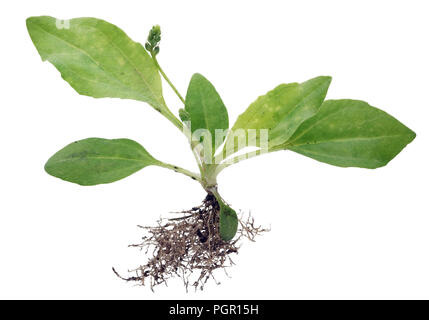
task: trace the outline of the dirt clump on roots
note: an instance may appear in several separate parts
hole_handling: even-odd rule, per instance
[[[243,237],[253,242],[256,236],[268,230],[254,224],[254,220],[250,215],[245,219],[239,217],[239,225],[237,234],[234,240],[227,242],[222,240],[219,231],[219,205],[214,195],[208,194],[200,206],[179,213],[183,216],[167,219],[160,219],[155,227],[139,227],[145,229],[146,233],[141,243],[130,245],[151,254],[147,262],[134,270],[128,271],[135,273],[135,276],[123,277],[113,268],[114,273],[123,280],[137,283],[143,285],[149,284],[152,290],[157,285],[163,284],[167,285],[167,280],[173,277],[181,278],[187,290],[191,286],[202,289],[211,277],[218,285],[213,273],[216,269],[222,269],[226,272],[226,268],[235,265],[230,255],[238,253],[239,247],[238,243]]]

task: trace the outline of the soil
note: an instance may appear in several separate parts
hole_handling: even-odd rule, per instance
[[[149,257],[146,263],[131,271],[136,275],[129,277],[123,277],[113,268],[114,273],[120,278],[129,282],[135,282],[142,285],[149,285],[152,290],[156,286],[162,284],[167,285],[167,280],[174,277],[181,278],[187,290],[190,286],[202,290],[209,279],[213,279],[218,284],[214,276],[214,271],[220,269],[225,270],[234,264],[231,256],[238,253],[239,247],[238,243],[243,237],[253,242],[256,236],[268,230],[254,224],[254,219],[249,215],[247,219],[239,218],[239,227],[236,237],[232,241],[226,242],[221,239],[219,232],[219,205],[214,196],[209,193],[200,206],[179,213],[180,217],[159,220],[157,226],[151,227],[138,226],[145,230],[146,234],[142,239],[141,243],[129,246],[144,250]]]

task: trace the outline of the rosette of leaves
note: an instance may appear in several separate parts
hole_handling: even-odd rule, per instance
[[[86,186],[113,182],[124,178],[148,166],[160,166],[186,175],[200,183],[207,192],[213,194],[219,202],[220,212],[220,234],[225,241],[231,240],[237,232],[237,213],[226,204],[218,192],[217,175],[227,167],[244,159],[259,155],[262,151],[242,155],[235,155],[245,146],[260,146],[260,128],[268,131],[268,152],[289,150],[328,164],[341,167],[357,167],[373,169],[384,166],[415,138],[415,133],[389,114],[363,101],[346,99],[336,100],[324,100],[332,78],[326,76],[320,76],[301,83],[282,84],[256,99],[238,118],[227,135],[218,140],[201,134],[196,140],[193,135],[199,130],[204,130],[214,137],[217,130],[225,130],[229,128],[228,112],[220,96],[213,85],[202,74],[193,74],[185,98],[182,97],[161,68],[156,57],[160,50],[161,31],[158,25],[151,29],[147,42],[143,45],[130,39],[121,29],[103,20],[92,18],[80,18],[69,20],[66,25],[59,25],[56,18],[45,16],[27,18],[28,32],[42,59],[51,62],[59,71],[63,79],[71,85],[79,94],[99,98],[107,97],[137,100],[148,104],[166,118],[186,136],[197,161],[200,172],[195,173],[155,158],[138,142],[128,139],[117,139],[89,138],[71,143],[53,155],[44,166],[48,174],[64,180]],[[161,76],[165,79],[184,104],[177,117],[169,108],[163,98]],[[238,129],[245,133],[240,144],[234,134]],[[250,138],[248,129],[256,129],[256,135]]]

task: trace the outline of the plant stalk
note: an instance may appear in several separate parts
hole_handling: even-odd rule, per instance
[[[150,52],[151,55],[155,65],[163,77],[173,90],[175,93],[183,103],[184,104],[185,104],[185,100],[184,99],[180,94],[176,88],[170,80],[162,69],[157,60],[155,54],[152,53],[154,52]]]
[[[216,176],[223,170],[228,167],[232,165],[240,162],[260,155],[264,153],[260,150],[256,150],[256,151],[249,152],[244,154],[233,157],[234,158],[223,160],[226,161],[222,163],[217,166],[215,176]]]
[[[156,58],[156,55],[152,52],[154,51],[150,51],[150,54],[152,58],[155,65],[159,71],[162,76],[182,102],[184,104],[185,104],[185,100],[162,69]],[[200,171],[201,176],[203,176],[204,172],[204,168],[203,167],[201,158],[195,150],[192,144],[192,138],[188,137],[190,144],[190,146]],[[176,120],[180,122],[182,131],[183,134],[183,125],[173,114],[173,116]]]
[[[200,175],[198,175],[198,174],[185,169],[177,166],[162,162],[159,163],[160,166],[174,171],[185,175],[203,184],[203,182]]]
[[[170,111],[166,105],[164,109],[162,109],[161,114],[165,116],[169,121],[173,123],[173,125],[177,127],[179,130],[183,132],[183,123]]]

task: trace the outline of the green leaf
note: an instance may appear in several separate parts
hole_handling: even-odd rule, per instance
[[[43,16],[27,18],[27,25],[28,32],[42,59],[51,62],[60,72],[62,77],[80,94],[97,98],[106,97],[132,99],[147,102],[160,112],[168,113],[162,94],[161,78],[153,61],[141,44],[133,41],[119,28],[105,21],[93,18],[82,18],[72,19],[63,24],[53,17]]]
[[[287,143],[273,149],[289,149],[322,162],[341,167],[352,167],[377,168],[385,165],[392,159],[409,143],[416,137],[415,133],[397,120],[385,112],[369,105],[365,102],[354,100],[329,100],[324,102],[318,114],[303,123]]]
[[[185,109],[188,113],[190,117],[192,133],[200,129],[205,129],[210,132],[212,140],[212,155],[215,151],[222,143],[224,137],[218,141],[215,138],[216,129],[228,130],[229,123],[227,110],[219,95],[213,85],[204,77],[200,74],[197,73],[192,76],[187,92],[185,103]]]
[[[227,241],[229,241],[233,239],[237,231],[238,227],[238,218],[236,212],[231,208],[221,201],[218,200],[220,207],[220,217],[219,230],[222,240]]]
[[[158,165],[161,163],[153,158],[141,145],[134,141],[127,139],[115,139],[111,140],[98,138],[90,138],[77,141],[66,146],[51,157],[47,162],[44,169],[51,175],[67,181],[83,185],[94,185],[113,182],[126,177],[149,165]]]
[[[259,130],[256,131],[255,139],[250,139],[247,129],[268,129],[269,146],[273,146],[281,144],[287,141],[301,124],[303,122],[317,113],[326,95],[332,77],[323,76],[314,78],[300,84],[296,83],[282,84],[266,94],[260,97],[248,107],[246,111],[239,116],[230,133],[227,138],[224,150],[230,155],[232,151],[236,152],[243,147],[252,145],[259,146],[260,136]],[[244,128],[246,137],[246,144],[240,146],[234,138],[234,131],[237,135],[237,131]],[[233,150],[225,150],[228,148],[232,148],[233,145]]]

